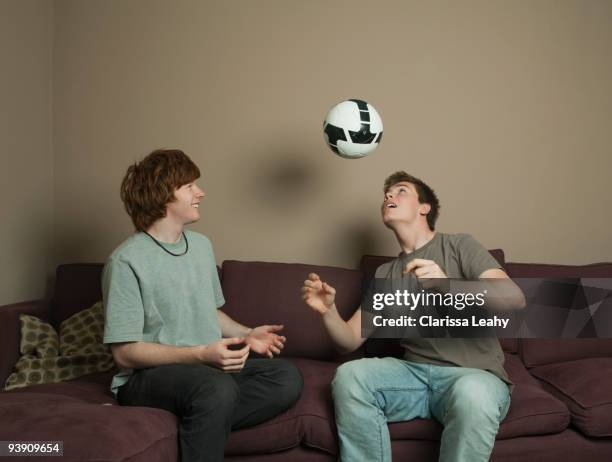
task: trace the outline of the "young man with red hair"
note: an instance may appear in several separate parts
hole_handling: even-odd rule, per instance
[[[435,418],[444,426],[439,455],[440,461],[484,462],[489,459],[499,425],[509,409],[511,383],[503,366],[504,356],[497,338],[403,338],[404,358],[387,357],[362,359],[345,363],[338,368],[332,386],[342,461],[391,461],[391,444],[387,423],[423,418]],[[380,280],[399,281],[416,293],[421,285],[439,284],[444,289],[446,278],[495,279],[494,287],[505,289],[497,292],[496,308],[501,310],[518,309],[524,307],[524,298],[520,290],[508,277],[488,251],[468,234],[447,234],[434,231],[439,212],[439,201],[433,190],[421,180],[403,172],[397,172],[386,179],[381,210],[383,223],[393,231],[401,249],[399,257],[377,268],[375,277]],[[304,302],[321,315],[324,326],[340,351],[348,353],[358,348],[366,339],[362,337],[362,308],[358,309],[347,323],[340,317],[335,305],[335,289],[312,273],[305,282],[302,290]]]
[[[113,251],[106,264],[103,273],[103,294],[105,309],[105,326],[104,343],[108,343],[120,371],[113,379],[111,388],[121,405],[147,406],[165,409],[178,416],[181,461],[223,461],[225,443],[231,430],[256,425],[282,412],[294,404],[301,394],[303,382],[298,369],[287,361],[270,358],[280,353],[286,339],[277,333],[283,328],[279,325],[266,325],[250,328],[237,323],[219,309],[225,303],[220,284],[211,243],[204,235],[185,229],[185,225],[195,222],[201,217],[199,209],[204,193],[194,181],[201,175],[199,169],[181,150],[157,150],[129,168],[121,184],[121,197],[137,231]],[[248,359],[250,350],[269,358]]]

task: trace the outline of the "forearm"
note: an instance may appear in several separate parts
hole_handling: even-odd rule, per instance
[[[145,342],[138,342],[111,344],[111,350],[116,363],[120,368],[133,368],[138,369],[176,363],[195,363],[202,362],[202,352],[207,347],[203,345],[184,347]]]
[[[217,313],[218,319],[222,334],[223,337],[244,337],[248,336],[252,329],[241,324],[235,321],[219,309],[218,308]]]
[[[334,343],[339,352],[344,354],[352,352],[360,346],[363,341],[360,336],[356,334],[348,323],[341,318],[334,304],[329,310],[322,315],[323,323],[328,334]]]
[[[496,312],[519,310],[525,307],[525,298],[520,288],[510,279],[481,279],[476,281],[458,280],[450,280],[449,292],[455,295],[460,294],[481,294],[485,301],[485,307],[491,311]]]

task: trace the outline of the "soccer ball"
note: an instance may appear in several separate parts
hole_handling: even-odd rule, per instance
[[[382,120],[374,107],[365,101],[357,99],[351,99],[342,102],[331,108],[324,122],[324,137],[331,150],[341,157],[350,159],[363,157],[374,151],[382,139],[383,131]]]

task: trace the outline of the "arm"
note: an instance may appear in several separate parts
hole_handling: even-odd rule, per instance
[[[474,293],[486,291],[486,307],[493,311],[519,310],[525,307],[526,303],[524,295],[520,288],[513,282],[503,270],[496,268],[486,270],[480,274],[477,281],[451,279],[450,284],[446,283],[448,277],[435,261],[422,259],[414,259],[407,264],[404,271],[406,273],[413,272],[424,288],[434,288],[442,292],[455,294],[464,293]]]
[[[365,339],[361,338],[361,307],[356,311],[348,322],[344,321],[340,316],[335,305],[335,289],[327,283],[323,282],[317,274],[310,273],[302,288],[302,297],[308,306],[321,315],[324,326],[339,352],[344,353],[350,353],[364,343]]]
[[[239,350],[229,350],[230,345],[244,344],[244,338],[237,337],[225,339],[205,345],[188,346],[184,347],[139,341],[131,342],[112,343],[110,347],[116,364],[122,368],[144,368],[176,363],[204,363],[221,369],[227,372],[238,371],[243,367],[249,352],[248,344]]]
[[[223,337],[245,337],[249,335],[253,329],[247,327],[235,321],[218,308],[217,315],[219,324]]]
[[[226,314],[220,310],[216,310],[221,331],[223,336],[244,337],[244,343],[257,353],[272,358],[275,354],[279,355],[287,338],[275,333],[283,329],[283,325],[264,325],[253,328],[249,328],[235,321]]]
[[[487,307],[495,311],[518,310],[525,308],[526,304],[526,300],[524,294],[517,284],[509,278],[505,271],[498,269],[490,269],[483,272],[478,278],[482,280],[487,279],[495,279],[496,281],[491,284],[492,296],[487,297],[488,302]]]

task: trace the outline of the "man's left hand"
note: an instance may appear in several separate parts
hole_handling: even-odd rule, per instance
[[[283,325],[264,325],[252,329],[245,339],[245,343],[250,346],[251,350],[259,354],[272,358],[274,354],[278,355],[283,348],[286,340],[286,337],[277,334],[275,333],[283,329]]]

